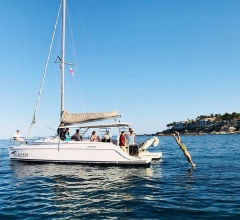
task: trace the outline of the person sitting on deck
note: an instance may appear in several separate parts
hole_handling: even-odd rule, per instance
[[[91,142],[99,142],[100,141],[99,136],[97,136],[95,131],[93,131],[90,139]]]
[[[70,141],[71,138],[70,137],[69,128],[66,128],[64,135],[65,139],[63,140],[67,141]]]
[[[79,132],[79,129],[76,129],[76,133],[70,138],[73,140],[78,141],[82,141],[82,137]]]
[[[24,143],[24,140],[21,138],[19,137],[21,137],[20,130],[17,130],[15,134],[14,135],[14,139],[17,143],[18,142]]]
[[[111,140],[111,135],[108,130],[107,130],[104,136],[104,142],[110,142]]]

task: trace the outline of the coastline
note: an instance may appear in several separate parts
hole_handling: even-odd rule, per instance
[[[240,131],[229,132],[223,131],[218,132],[214,131],[212,132],[178,132],[182,135],[192,136],[207,135],[230,135],[234,134],[235,135],[240,134]],[[172,136],[172,133],[174,132],[168,133],[157,132],[156,134],[148,134],[136,135],[139,136]]]
[[[226,132],[222,131],[224,132],[218,132],[202,133],[203,132],[195,133],[184,133],[178,132],[182,135],[194,136],[205,135],[230,135],[235,134],[233,135],[239,134],[240,134],[240,133],[239,131],[235,132]],[[157,134],[157,136],[172,136],[172,134]]]

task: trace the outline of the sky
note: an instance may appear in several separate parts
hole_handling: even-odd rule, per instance
[[[65,72],[65,109],[71,113],[98,112],[117,110],[121,116],[121,121],[131,123],[134,131],[138,134],[152,134],[166,129],[166,125],[172,122],[193,119],[200,115],[220,114],[236,112],[240,112],[239,91],[240,73],[240,0],[198,0],[194,1],[162,0],[68,0],[67,5],[66,32],[66,54],[65,61],[75,65],[66,65]],[[59,0],[24,1],[14,0],[2,0],[0,10],[0,99],[1,103],[0,112],[1,130],[0,139],[9,139],[18,128],[23,136],[27,136],[32,119],[40,86],[60,2]],[[55,134],[60,121],[60,73],[59,64],[53,63],[60,54],[60,28],[58,24],[43,89],[38,109],[36,114],[37,122],[33,127],[30,136],[42,136]],[[74,77],[69,72],[70,66],[74,71]]]

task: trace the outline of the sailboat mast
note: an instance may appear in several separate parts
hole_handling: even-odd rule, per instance
[[[61,108],[60,117],[60,119],[64,110],[64,73],[65,57],[65,22],[66,6],[66,0],[62,0],[62,46],[61,63]]]

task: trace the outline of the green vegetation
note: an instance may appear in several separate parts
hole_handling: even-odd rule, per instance
[[[188,123],[192,123],[197,122],[201,119],[208,118],[215,118],[215,121],[218,122],[222,121],[223,120],[232,120],[240,117],[240,113],[233,112],[232,114],[226,113],[222,115],[221,114],[217,114],[203,115],[198,116],[195,120],[193,119],[187,119]],[[166,125],[168,128],[173,126],[177,124],[177,122],[173,122],[171,123]]]
[[[182,121],[182,125],[178,126],[174,126],[180,122],[173,122],[169,124],[167,124],[168,129],[161,132],[157,132],[156,135],[170,135],[176,130],[182,134],[194,135],[201,134],[219,134],[217,133],[224,134],[234,134],[239,133],[240,135],[240,113],[233,112],[232,114],[226,113],[222,115],[220,114],[201,115],[194,119],[187,119],[186,121]],[[204,121],[200,121],[201,119],[205,119]]]

